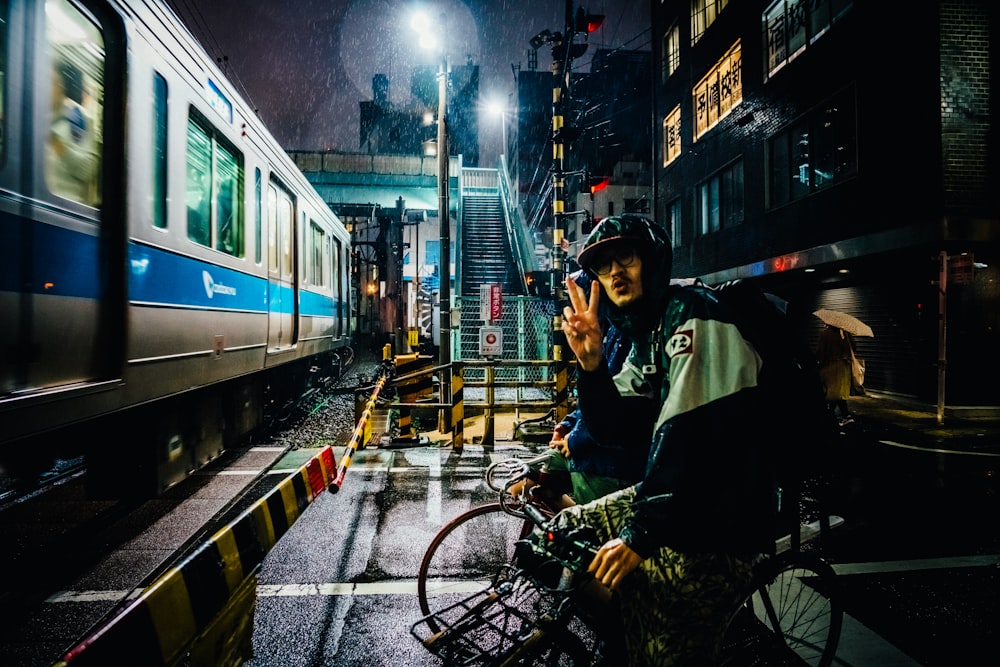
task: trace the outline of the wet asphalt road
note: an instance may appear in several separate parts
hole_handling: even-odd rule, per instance
[[[872,422],[846,434],[835,453],[830,477],[811,486],[812,494],[825,496],[830,513],[845,517],[845,525],[818,547],[840,574],[840,594],[849,617],[837,665],[974,665],[996,645],[1000,623],[1000,501],[996,457],[943,453],[924,442],[918,449],[897,444],[906,439]],[[439,665],[410,634],[410,626],[419,619],[414,579],[422,552],[440,526],[466,508],[493,500],[481,476],[490,461],[526,451],[523,444],[505,442],[500,431],[494,449],[468,445],[460,454],[447,447],[371,447],[354,453],[340,491],[320,495],[267,555],[259,575],[251,641],[254,657],[246,664],[266,667],[338,665]],[[298,449],[324,438],[354,422],[350,398],[319,411],[302,433],[272,444]],[[72,636],[58,634],[60,617],[85,610],[78,601],[55,605],[57,612],[30,630],[54,647],[66,647]],[[11,665],[52,665],[38,650],[30,657],[22,650]],[[288,469],[294,469],[309,450],[300,450]],[[338,462],[344,460],[343,448],[336,448]],[[273,475],[262,484],[275,484]]]
[[[319,498],[270,554],[261,572],[253,639],[255,656],[249,664],[260,667],[338,665],[439,665],[411,636],[408,628],[420,617],[412,583],[422,551],[440,525],[466,508],[490,499],[481,472],[492,459],[510,454],[499,441],[494,452],[468,446],[460,457],[445,448],[369,449],[355,454],[340,493]],[[815,545],[837,568],[848,618],[837,662],[842,665],[974,665],[998,640],[1000,575],[995,488],[978,467],[932,460],[905,461],[895,449],[857,438],[844,446],[844,469],[826,486],[834,512],[847,520],[824,545]]]

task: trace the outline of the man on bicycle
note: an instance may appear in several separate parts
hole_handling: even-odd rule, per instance
[[[727,619],[760,554],[773,548],[776,493],[773,459],[763,443],[774,428],[773,405],[766,405],[759,381],[763,360],[744,334],[745,327],[731,307],[704,285],[671,285],[672,249],[666,233],[649,219],[633,215],[607,217],[590,234],[577,261],[595,280],[589,296],[572,280],[566,281],[571,305],[564,310],[563,332],[579,363],[578,391],[582,415],[598,440],[619,440],[630,425],[622,423],[620,403],[627,396],[646,396],[659,406],[644,480],[633,486],[561,512],[554,521],[561,526],[591,525],[603,543],[588,569],[596,579],[618,593],[629,665],[702,665],[710,661]],[[608,371],[603,350],[598,306],[634,341],[621,373],[613,377]]]
[[[632,485],[642,479],[648,454],[649,434],[655,414],[655,407],[648,399],[629,397],[626,416],[641,435],[602,442],[598,442],[589,431],[578,408],[568,415],[554,427],[548,455],[527,478],[511,487],[511,492],[516,495],[523,493],[537,482],[542,466],[547,469],[544,493],[550,494],[545,498],[550,506],[557,508],[586,503],[612,492]],[[603,354],[611,374],[620,372],[631,348],[631,341],[617,327],[603,319]],[[570,277],[587,292],[591,287],[591,278],[581,270]]]

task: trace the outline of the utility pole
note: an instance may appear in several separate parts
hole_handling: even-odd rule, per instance
[[[565,0],[565,25],[563,33],[553,33],[545,30],[530,41],[535,49],[545,43],[552,44],[552,62],[551,69],[553,74],[552,107],[552,203],[553,225],[552,237],[550,287],[556,306],[553,322],[556,341],[562,342],[562,307],[567,299],[564,282],[566,278],[567,253],[563,246],[567,235],[567,217],[576,213],[568,213],[566,205],[566,144],[580,136],[581,130],[566,122],[566,114],[569,109],[572,67],[572,61],[583,55],[589,44],[575,41],[575,35],[582,34],[586,38],[603,23],[604,15],[589,15],[581,7],[574,13],[572,0]]]

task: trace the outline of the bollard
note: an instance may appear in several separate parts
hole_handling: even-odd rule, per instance
[[[464,444],[464,398],[463,394],[464,380],[463,364],[459,362],[452,362],[453,371],[450,384],[451,390],[451,408],[449,412],[451,421],[452,449],[456,452],[462,452]]]

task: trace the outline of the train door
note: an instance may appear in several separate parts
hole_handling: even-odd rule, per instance
[[[291,194],[273,180],[268,187],[267,207],[268,211],[268,309],[269,315],[268,338],[268,351],[280,351],[294,346],[296,335],[295,325],[297,321],[297,301],[295,297],[294,237],[295,207]]]
[[[0,190],[0,313],[0,348],[6,351],[0,363],[0,395],[62,386],[103,379],[116,372],[122,333],[113,299],[120,297],[122,277],[113,271],[121,264],[114,240],[122,232],[120,202],[106,201],[106,185],[120,160],[107,158],[121,143],[121,132],[107,137],[105,131],[122,128],[120,88],[115,82],[121,71],[121,25],[108,14],[98,16],[67,0],[21,3],[0,2]]]

